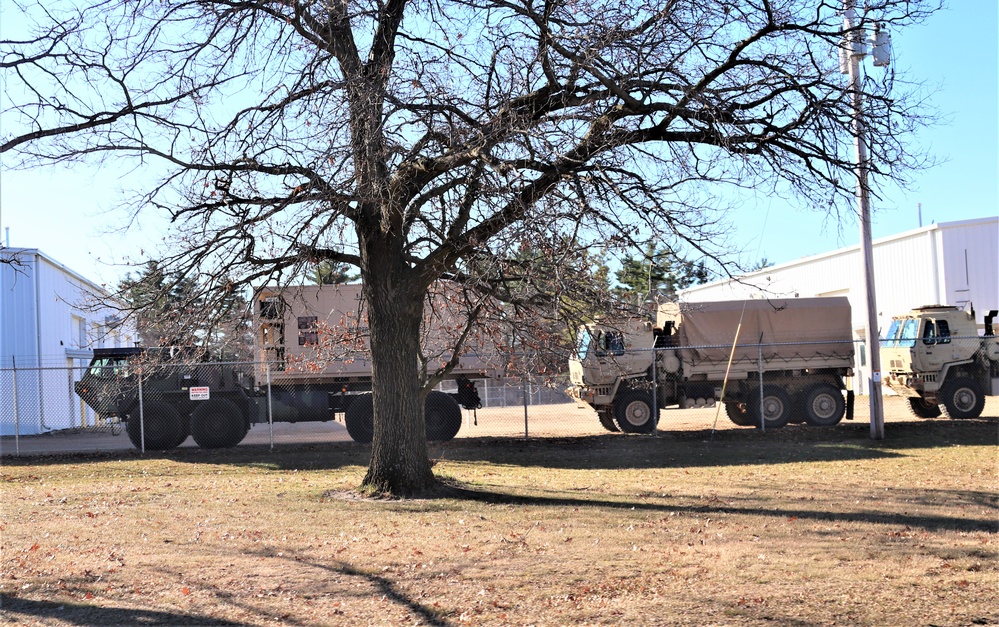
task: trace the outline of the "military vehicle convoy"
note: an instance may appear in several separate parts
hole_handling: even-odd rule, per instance
[[[974,310],[966,311],[952,306],[932,305],[920,307],[894,318],[881,344],[882,365],[887,374],[882,379],[883,385],[907,400],[912,414],[922,418],[937,418],[943,413],[954,419],[975,418],[982,414],[986,395],[999,396],[999,345],[993,325],[999,311],[991,310],[984,317],[984,335],[979,336]]]
[[[849,408],[852,419],[853,391],[847,391],[846,379],[852,372],[854,353],[849,300],[841,297],[832,297],[661,304],[655,324],[642,320],[605,321],[580,328],[578,355],[569,361],[571,387],[568,394],[594,408],[602,425],[609,430],[636,433],[651,433],[658,421],[657,410],[673,406],[684,408],[724,403],[728,418],[737,425],[776,429],[798,419],[815,426],[831,426],[840,422]]]
[[[367,347],[360,285],[267,288],[256,294],[252,326],[255,335],[254,364],[219,364],[208,355],[193,348],[169,347],[96,349],[86,373],[75,385],[76,392],[98,415],[122,419],[133,446],[150,450],[168,450],[182,444],[190,435],[201,448],[224,448],[238,445],[255,423],[330,421],[342,415],[348,433],[356,442],[369,443],[374,435],[370,361],[365,358]],[[457,367],[446,376],[457,383],[457,393],[429,391],[425,403],[426,438],[442,442],[452,439],[461,428],[462,418],[459,405],[471,410],[482,406],[472,378],[486,376],[485,364],[474,357],[462,356]],[[424,342],[443,350],[444,341],[439,322],[429,324]],[[350,337],[349,350],[343,350],[340,340]],[[326,345],[338,345],[335,351],[322,350]]]

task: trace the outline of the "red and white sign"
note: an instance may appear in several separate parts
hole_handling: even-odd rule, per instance
[[[198,401],[209,400],[210,396],[210,388],[206,386],[189,387],[189,397],[191,401]]]

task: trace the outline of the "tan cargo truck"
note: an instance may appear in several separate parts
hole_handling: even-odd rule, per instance
[[[999,344],[992,325],[999,311],[991,310],[984,318],[984,336],[979,336],[974,311],[968,312],[953,306],[932,305],[917,308],[904,315],[895,317],[881,343],[882,366],[888,373],[882,378],[883,386],[906,398],[913,415],[923,418],[936,418],[944,412],[951,418],[976,418],[982,414],[986,395],[999,396]]]
[[[666,304],[659,307],[656,323],[636,320],[588,325],[580,329],[577,356],[570,360],[571,395],[595,409],[602,425],[609,430],[637,433],[651,432],[658,421],[657,410],[672,406],[686,408],[724,403],[728,418],[737,425],[779,429],[794,420],[817,426],[835,426],[852,406],[852,391],[844,395],[846,377],[851,373],[854,354],[849,300],[837,297]]]

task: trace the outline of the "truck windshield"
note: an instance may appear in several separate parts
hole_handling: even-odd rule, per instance
[[[902,326],[902,321],[898,319],[893,319],[887,332],[881,342],[881,346],[884,348],[892,348],[896,346],[898,339],[898,334]]]
[[[127,359],[121,358],[104,358],[102,359],[94,359],[89,368],[89,374],[96,377],[109,378],[120,376],[128,376],[128,363]]]
[[[910,348],[914,346],[917,336],[919,320],[915,319],[907,319],[905,321],[898,339],[897,346],[901,348]]]
[[[577,344],[576,348],[577,358],[581,361],[585,360],[592,340],[592,336],[587,328],[584,326],[579,328],[577,338]]]

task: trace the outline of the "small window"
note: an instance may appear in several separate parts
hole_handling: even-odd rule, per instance
[[[922,336],[923,345],[933,345],[937,343],[936,341],[937,333],[935,323],[931,320],[927,320],[925,323]]]
[[[949,323],[945,320],[940,320],[936,322],[938,336],[937,341],[938,344],[945,344],[950,343],[950,339],[951,335],[949,329]]]
[[[315,329],[319,319],[315,316],[299,316],[297,319],[298,329],[304,329],[308,330]]]
[[[611,332],[607,334],[608,352],[612,355],[618,356],[624,354],[625,350],[623,334],[620,332]]]
[[[279,300],[275,297],[267,297],[259,301],[260,307],[260,317],[263,319],[280,319],[283,314],[283,309]]]
[[[301,346],[313,346],[318,344],[318,333],[314,331],[300,331],[298,337],[298,344]]]

